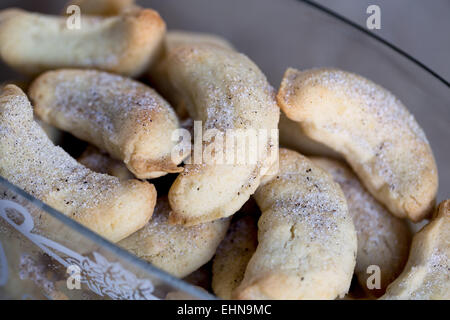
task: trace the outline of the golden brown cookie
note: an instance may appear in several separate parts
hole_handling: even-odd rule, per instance
[[[420,231],[414,235],[408,261],[402,273],[393,283],[388,286],[386,293],[381,299],[440,300],[450,300],[450,200],[445,200],[439,206],[431,222]]]
[[[357,234],[358,244],[355,273],[361,287],[370,293],[376,296],[383,294],[386,288],[402,271],[408,258],[411,235],[406,220],[402,220],[392,215],[385,207],[372,197],[362,185],[357,177],[346,164],[341,161],[315,157],[311,159],[315,164],[331,174],[335,182],[339,184],[346,198],[349,211],[354,223]],[[367,272],[370,266],[380,267],[380,288],[368,289],[367,281],[373,272]]]
[[[277,155],[278,139],[273,138],[273,132],[277,133],[279,109],[275,102],[273,89],[257,66],[244,55],[230,50],[211,45],[179,45],[167,58],[168,82],[179,97],[183,97],[190,115],[195,120],[201,121],[203,135],[202,152],[199,157],[193,157],[191,163],[185,166],[185,171],[177,177],[169,192],[169,200],[172,208],[171,221],[191,225],[232,215],[242,206],[255,191],[262,176],[274,160],[270,155]],[[219,143],[212,143],[212,137],[207,138],[207,133],[215,133],[214,141],[221,137],[225,140],[225,135],[231,132],[232,134],[249,133],[257,143],[257,147],[254,151],[248,147],[240,154],[238,149],[236,153],[246,158],[240,162],[233,152],[227,152],[223,144],[218,149],[223,151],[223,158],[219,156],[220,152],[215,153],[217,158],[205,162],[205,154],[209,156]]]
[[[358,75],[335,69],[316,69],[300,71],[291,68],[286,71],[277,96],[278,103],[288,118],[300,123],[302,130],[308,137],[325,145],[342,154],[372,195],[379,201],[388,207],[391,212],[401,218],[407,217],[415,222],[423,219],[433,208],[438,185],[437,169],[432,151],[423,131],[403,104],[390,92],[378,85]]]
[[[149,87],[131,79],[109,73],[92,70],[63,69],[44,73],[34,80],[29,89],[29,93],[36,115],[46,122],[71,133],[80,139],[88,142],[107,152],[114,158],[123,161],[131,172],[141,179],[158,177],[171,172],[179,172],[183,169],[176,166],[183,160],[180,156],[172,157],[172,151],[176,144],[172,139],[172,134],[179,126],[178,120],[171,106],[155,91]]]

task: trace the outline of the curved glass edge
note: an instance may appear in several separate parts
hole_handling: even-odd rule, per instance
[[[0,184],[13,191],[37,207],[43,210],[62,223],[70,228],[75,230],[88,239],[122,259],[137,267],[143,271],[157,277],[168,284],[189,294],[199,299],[208,300],[217,300],[218,298],[207,292],[198,289],[194,286],[182,280],[175,277],[143,260],[123,249],[77,222],[32,196],[0,175]]]
[[[435,78],[441,82],[448,87],[450,87],[450,83],[436,72],[414,57],[385,39],[366,29],[362,27],[358,24],[350,20],[336,12],[311,0],[296,0],[306,4],[335,18],[348,25],[365,34],[378,41],[384,45],[390,48],[415,64],[430,74]]]

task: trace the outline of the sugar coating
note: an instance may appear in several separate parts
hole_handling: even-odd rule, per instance
[[[394,126],[401,130],[406,134],[412,131],[418,138],[427,143],[429,143],[423,131],[417,123],[414,117],[406,108],[397,97],[387,90],[380,86],[364,78],[354,74],[335,69],[313,69],[311,71],[320,71],[309,77],[302,75],[301,76],[306,78],[302,85],[307,86],[319,86],[327,88],[346,98],[350,98],[364,101],[361,107],[364,113],[375,116],[379,122],[385,125]],[[300,75],[292,72],[284,80],[288,89],[286,93],[287,97],[293,96],[298,88],[296,83]],[[372,133],[377,134],[377,132]]]
[[[262,212],[261,217],[258,222],[258,247],[249,262],[242,282],[233,294],[235,298],[246,299],[332,299],[345,294],[348,290],[354,270],[357,246],[356,233],[342,191],[329,175],[306,158],[295,152],[285,149],[280,149],[280,172],[264,180],[255,193],[255,199]]]
[[[289,192],[279,194],[279,188],[270,188],[260,187],[264,191],[264,195],[267,199],[261,200],[264,205],[261,210],[269,203],[274,219],[283,219],[289,223],[294,224],[300,223],[308,232],[304,234],[308,236],[310,241],[329,241],[331,237],[338,235],[338,220],[349,220],[349,215],[345,203],[343,203],[341,189],[331,181],[329,176],[318,171],[317,167],[308,161],[296,163],[295,161],[290,162],[284,161],[284,166],[274,178],[274,180],[284,183]],[[280,157],[290,157],[293,152],[286,149],[280,149]],[[302,188],[296,188],[294,184],[301,184]],[[258,191],[259,195],[263,191]]]
[[[239,285],[244,277],[245,272],[248,262],[256,250],[257,244],[257,219],[252,215],[245,215],[237,219],[232,222],[225,238],[218,248],[214,258],[213,265],[212,287],[215,294],[222,299],[232,299],[232,293]]]
[[[343,162],[324,158],[317,158],[315,157],[310,159],[317,165],[327,171],[340,186],[344,193],[350,213],[352,217],[357,233],[358,243],[358,250],[356,262],[355,273],[363,289],[367,287],[367,278],[371,275],[367,273],[367,266],[374,265],[380,267],[381,275],[381,286],[380,290],[370,290],[371,294],[378,295],[383,293],[388,284],[392,282],[401,272],[407,259],[409,253],[410,233],[407,226],[406,221],[395,217],[381,204],[371,196],[369,192],[364,188],[354,173]]]
[[[68,79],[67,73],[59,72],[53,81],[57,84],[54,88],[55,99],[54,104],[60,109],[59,112],[65,113],[67,118],[78,119],[95,123],[98,131],[93,134],[100,134],[103,129],[113,140],[118,139],[117,135],[119,131],[118,125],[131,116],[135,116],[136,107],[143,111],[162,111],[161,103],[155,99],[155,92],[150,88],[136,81],[109,73],[87,70],[80,74]],[[143,118],[136,118],[136,125],[146,127],[149,120],[150,122],[149,113],[144,113],[147,116]],[[86,90],[74,90],[74,88],[86,88]]]
[[[334,69],[310,69],[302,72],[294,69],[287,69],[277,97],[281,108],[291,120],[298,121],[303,131],[308,137],[325,145],[342,154],[361,179],[371,194],[389,208],[391,212],[402,218],[406,217],[418,222],[429,213],[432,208],[438,184],[437,170],[433,155],[427,139],[423,131],[404,105],[392,93],[378,85],[358,75]]]
[[[79,162],[88,168],[96,172],[103,173],[113,176],[117,177],[122,180],[130,179],[134,177],[132,173],[127,169],[124,163],[118,160],[112,158],[106,153],[101,151],[94,147],[89,146],[77,160]]]

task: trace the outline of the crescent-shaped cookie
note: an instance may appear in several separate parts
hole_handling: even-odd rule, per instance
[[[387,209],[371,196],[361,184],[357,177],[346,164],[340,161],[323,158],[310,158],[315,164],[329,173],[340,186],[346,198],[349,211],[354,223],[357,234],[358,244],[358,248],[356,260],[355,273],[362,288],[376,296],[383,294],[386,288],[402,271],[408,258],[410,241],[411,236],[406,220],[402,220],[392,215]],[[373,265],[379,267],[381,273],[380,284],[380,288],[368,289],[367,282],[372,273],[368,271],[368,267]]]
[[[433,208],[438,185],[437,167],[429,144],[423,131],[403,104],[390,92],[378,85],[358,75],[335,69],[317,69],[302,71],[288,68],[283,79],[277,97],[278,103],[288,118],[300,123],[303,131],[308,137],[325,145],[342,154],[372,195],[379,201],[389,208],[391,212],[401,218],[407,218],[417,222],[427,216]]]
[[[229,225],[229,218],[226,218],[189,227],[178,225],[173,225],[169,223],[169,216],[170,208],[167,198],[159,198],[152,218],[146,226],[117,244],[139,257],[148,261],[159,268],[177,277],[183,277],[191,273],[210,260],[213,256],[218,246],[224,237]]]
[[[349,289],[354,269],[357,250],[357,238],[352,219],[349,213],[344,195],[338,184],[334,182],[331,176],[302,155],[286,149],[280,149],[279,162],[279,171],[275,176],[267,177],[258,188],[254,197],[263,214],[258,222],[258,246],[247,266],[243,281],[233,293],[233,298],[244,299],[333,299],[344,296]]]
[[[107,152],[114,158],[123,161],[135,176],[142,179],[159,177],[171,172],[179,172],[183,169],[176,166],[182,161],[182,156],[172,157],[172,150],[177,142],[172,141],[172,134],[179,126],[178,120],[175,113],[168,103],[155,91],[149,87],[131,79],[104,72],[92,70],[63,69],[55,71],[46,72],[33,81],[29,89],[29,93],[36,115],[43,120],[62,130],[67,131],[80,139],[88,142]]]
[[[128,170],[123,162],[112,158],[107,154],[103,152],[92,146],[88,146],[86,149],[77,160],[80,163],[93,171],[106,174],[117,177],[121,180],[131,179],[135,176]]]
[[[137,76],[148,69],[151,64],[161,53],[163,40],[165,32],[165,24],[157,12],[150,9],[144,9],[128,10],[119,16],[106,17],[82,16],[79,28],[68,26],[68,17],[49,16],[37,13],[32,13],[17,9],[7,9],[0,12],[0,55],[4,62],[13,68],[26,73],[35,74],[52,69],[72,67],[98,69],[130,76]]]
[[[191,227],[169,224],[168,220],[170,209],[167,197],[163,197],[158,199],[152,219],[141,229],[117,244],[141,258],[150,262],[159,268],[180,278],[189,275],[210,260],[220,242],[224,237],[229,224],[229,219],[222,219]],[[123,163],[118,162],[90,146],[78,160],[89,168],[97,172],[108,173],[121,178],[127,170]]]
[[[204,133],[209,131],[223,137],[228,132],[252,133],[257,142],[257,150],[246,149],[245,152],[253,152],[257,161],[244,161],[240,163],[229,161],[207,163],[202,159],[194,158],[191,164],[185,165],[185,171],[178,176],[169,192],[169,199],[172,209],[171,218],[173,222],[191,225],[232,215],[244,204],[255,191],[266,168],[271,166],[273,158],[267,155],[275,154],[278,149],[278,139],[273,137],[273,133],[277,128],[279,117],[279,109],[274,98],[273,89],[257,66],[244,55],[234,51],[207,44],[178,46],[167,58],[167,69],[168,81],[173,91],[182,98],[190,115],[194,120],[201,121]],[[211,143],[204,138],[202,151],[208,150]],[[223,159],[231,154],[225,150]]]
[[[422,300],[450,300],[450,200],[445,200],[439,206],[432,221],[416,234],[414,235],[408,261],[401,275],[392,283],[388,287],[386,293],[381,299]]]
[[[151,217],[156,199],[156,191],[153,185],[137,180],[120,181],[118,178],[94,172],[80,164],[62,149],[54,145],[49,139],[42,128],[34,121],[32,107],[25,94],[17,86],[9,85],[3,88],[0,97],[0,175],[38,199],[63,213],[108,239],[116,242],[128,236],[145,225]]]
[[[175,109],[178,116],[182,119],[188,118],[189,115],[184,102],[185,97],[173,89],[168,78],[168,61],[167,57],[179,46],[192,44],[199,45],[203,44],[217,46],[226,49],[233,49],[232,45],[225,39],[213,34],[175,30],[169,30],[166,34],[163,53],[159,61],[153,65],[149,72],[150,81],[161,94],[168,99],[168,100]]]

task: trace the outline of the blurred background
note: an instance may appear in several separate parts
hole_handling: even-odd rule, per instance
[[[450,77],[450,0],[433,0],[429,1],[415,0],[316,0],[316,2],[335,11],[362,26],[366,26],[366,21],[368,14],[365,13],[368,6],[373,4],[379,6],[381,10],[381,30],[371,30],[371,31],[394,44],[428,66],[449,81]]]
[[[239,51],[248,55],[264,72],[273,86],[277,89],[286,67],[302,69],[315,67],[332,66],[360,74],[380,84],[397,95],[414,115],[429,139],[438,164],[440,180],[439,200],[450,197],[450,150],[448,142],[450,138],[450,91],[448,85],[405,57],[366,34],[322,11],[304,2],[297,0],[139,0],[137,4],[157,10],[166,22],[169,29],[180,29],[213,33],[226,37]],[[429,67],[446,80],[450,80],[450,0],[316,0],[319,4],[328,7],[365,28],[368,15],[365,11],[369,5],[379,5],[381,12],[381,29],[371,31],[391,42]],[[0,9],[13,6],[44,13],[61,14],[65,8],[66,0],[1,0]],[[0,62],[1,83],[22,77]]]

